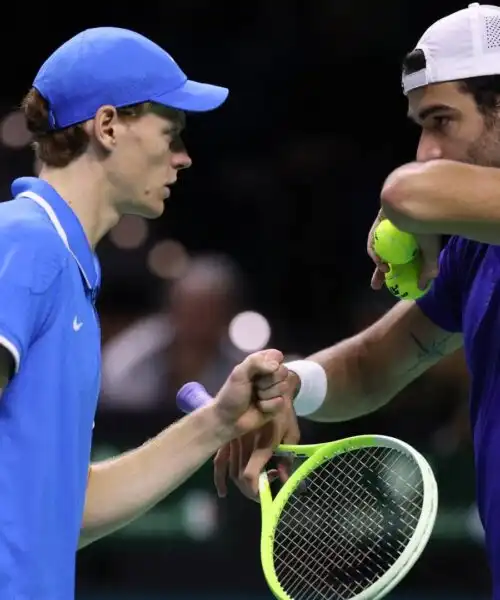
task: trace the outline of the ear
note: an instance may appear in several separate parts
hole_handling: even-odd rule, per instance
[[[98,143],[106,150],[110,152],[116,144],[117,130],[119,123],[117,111],[115,107],[106,105],[99,108],[91,124],[93,136]]]

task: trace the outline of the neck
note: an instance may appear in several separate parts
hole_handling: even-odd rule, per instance
[[[113,200],[113,194],[102,170],[96,165],[92,165],[83,157],[74,161],[64,168],[56,168],[43,166],[40,172],[39,177],[51,185],[73,210],[80,222],[92,248],[95,248],[98,243],[118,221],[120,216]]]

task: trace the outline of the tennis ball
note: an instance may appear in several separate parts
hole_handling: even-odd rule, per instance
[[[378,257],[383,261],[389,264],[399,265],[408,263],[414,259],[418,252],[418,246],[415,237],[411,234],[401,231],[387,219],[383,219],[375,229],[373,237],[373,248]]]
[[[421,297],[427,293],[431,286],[430,281],[425,290],[418,288],[418,282],[422,260],[418,257],[411,262],[401,265],[393,265],[389,264],[390,270],[385,275],[385,283],[389,291],[398,298],[404,300],[415,300]]]

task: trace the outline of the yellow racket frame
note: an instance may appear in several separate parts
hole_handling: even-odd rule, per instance
[[[366,590],[349,600],[377,600],[387,595],[403,578],[413,566],[425,547],[432,532],[437,514],[438,502],[437,484],[430,465],[422,455],[408,444],[389,436],[373,435],[361,435],[332,442],[306,445],[279,445],[277,452],[308,458],[290,477],[273,499],[267,473],[263,472],[259,480],[259,490],[262,520],[261,539],[261,563],[265,578],[270,589],[278,600],[296,600],[283,590],[276,575],[273,554],[274,540],[281,513],[290,497],[303,480],[315,469],[334,456],[357,449],[372,447],[384,447],[398,450],[412,457],[420,468],[423,484],[423,501],[421,514],[413,536],[401,555],[382,577]]]

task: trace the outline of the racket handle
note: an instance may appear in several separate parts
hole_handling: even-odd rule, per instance
[[[209,403],[213,400],[204,387],[204,386],[197,382],[189,382],[182,386],[178,392],[176,398],[176,402],[179,409],[186,413],[190,413],[203,406]]]

